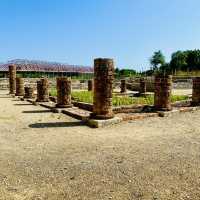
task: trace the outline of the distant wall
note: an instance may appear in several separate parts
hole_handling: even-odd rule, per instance
[[[192,89],[192,78],[182,78],[178,77],[180,78],[173,78],[173,88],[176,89]],[[87,80],[76,80],[72,79],[72,89],[83,89],[87,90]],[[135,80],[127,81],[127,88],[130,90],[135,91],[139,91],[140,84],[139,83],[139,79],[133,79]],[[24,78],[25,82],[25,85],[30,86],[36,87],[36,84],[37,80],[40,80],[40,78]],[[0,89],[8,89],[9,85],[8,84],[8,78],[0,78]],[[154,83],[153,79],[149,79],[151,78],[147,79],[147,91],[150,92],[154,92]],[[56,87],[56,79],[54,78],[49,78],[50,86],[52,87]],[[120,81],[115,81],[114,84],[114,88],[120,88]]]
[[[87,89],[87,80],[73,80],[72,78],[72,89]],[[26,86],[31,86],[36,88],[37,81],[41,79],[39,78],[24,78],[25,87]],[[0,78],[0,89],[3,90],[3,89],[6,90],[9,88],[9,82],[8,78]],[[49,78],[50,87],[55,88],[56,86],[56,79],[54,78]]]

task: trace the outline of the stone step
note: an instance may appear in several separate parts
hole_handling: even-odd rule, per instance
[[[61,112],[75,118],[80,120],[87,121],[90,117],[91,112],[86,110],[81,109],[77,107],[73,107],[71,108],[66,108],[62,109],[62,110]]]

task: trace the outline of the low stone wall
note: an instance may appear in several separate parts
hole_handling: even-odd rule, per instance
[[[0,90],[8,90],[9,88],[9,79],[7,78],[0,78]]]
[[[73,101],[73,105],[79,108],[90,111],[92,112],[93,110],[93,104],[86,103],[82,102],[79,102]]]
[[[129,105],[127,106],[123,106],[113,107],[113,111],[115,114],[122,113],[133,113],[142,112],[142,111],[145,106],[146,105]]]
[[[83,81],[76,80],[72,80],[72,89],[83,90],[87,90],[88,88],[87,80],[81,80]],[[38,80],[39,82],[40,78],[24,78],[24,85],[29,87],[32,86],[30,87],[36,88],[37,86],[37,82]],[[8,90],[9,88],[9,79],[7,78],[0,78],[0,90]],[[49,82],[50,87],[55,87],[56,89],[56,79],[51,79],[50,77]]]
[[[140,83],[136,82],[132,83],[127,83],[127,89],[131,90],[132,91],[140,91]],[[152,82],[147,82],[146,85],[146,91],[149,92],[154,92],[154,83]]]
[[[192,89],[192,79],[184,79],[179,78],[173,80],[173,89]],[[72,80],[72,89],[77,90],[87,90],[88,88],[87,80],[80,81],[78,80]],[[127,81],[127,89],[134,91],[139,91],[139,89],[140,85],[138,80],[133,80],[130,82],[131,81]],[[25,86],[31,86],[35,88],[36,88],[36,82],[41,79],[37,78],[25,78],[24,81]],[[8,78],[0,78],[0,90],[7,90],[9,89],[9,85]],[[147,83],[147,92],[154,92],[154,84],[150,79]],[[56,80],[54,79],[49,79],[50,87],[56,87]],[[115,80],[113,88],[120,88],[120,81]]]
[[[189,79],[185,80],[178,80],[175,82],[173,82],[173,89],[192,89],[192,79],[188,80]]]
[[[181,80],[178,80],[174,82],[173,83],[173,89],[192,89],[192,78],[191,80],[187,79],[183,80],[179,79]],[[132,82],[134,83],[127,83],[127,89],[134,91],[139,91],[140,89],[140,83],[136,82]],[[146,88],[147,86],[147,92],[154,92],[154,82],[147,82]]]
[[[113,107],[112,109],[115,114],[120,113],[126,113],[137,112],[141,112],[145,106],[146,105],[130,105],[128,106],[123,106]],[[90,111],[92,112],[93,110],[93,104],[88,103],[80,102],[73,101],[73,105],[79,108]]]

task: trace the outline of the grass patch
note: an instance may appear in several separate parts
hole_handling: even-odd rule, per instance
[[[90,91],[73,91],[72,94],[72,98],[77,101],[82,102],[89,103],[93,103],[93,93]]]
[[[154,103],[154,95],[150,95],[146,97],[137,97],[119,96],[113,95],[113,106],[131,105],[138,104],[149,105],[153,105]],[[89,91],[73,91],[72,94],[72,98],[77,101],[82,102],[89,103],[93,103],[93,93]],[[172,103],[177,102],[175,101],[180,101],[189,99],[189,97],[185,95],[172,95],[171,98]],[[54,89],[52,89],[49,95],[56,96],[56,90]]]

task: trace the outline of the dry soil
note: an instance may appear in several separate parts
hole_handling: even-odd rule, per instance
[[[107,200],[111,199],[116,200],[200,200],[200,111],[179,114],[166,118],[151,118],[138,121],[122,123],[117,125],[99,129],[92,129],[84,125],[79,121],[64,115],[52,113],[45,109],[7,96],[1,91],[0,98],[0,200],[41,200],[45,199],[52,200]]]

